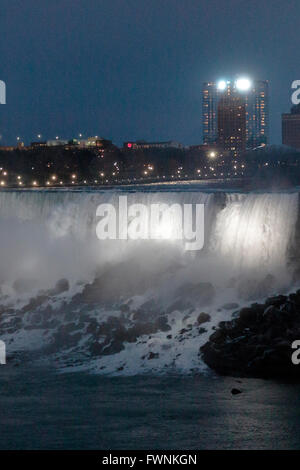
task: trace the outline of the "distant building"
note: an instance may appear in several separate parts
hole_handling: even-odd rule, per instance
[[[102,148],[104,149],[108,147],[112,146],[112,141],[104,138],[102,137],[95,136],[93,137],[89,137],[86,139],[81,139],[78,141],[78,145],[81,147],[96,147],[101,149]]]
[[[98,138],[96,141],[96,147],[101,149],[105,149],[109,147],[113,146],[112,141],[108,139],[102,138]]]
[[[183,148],[182,144],[179,143],[174,141],[160,142],[152,142],[138,141],[134,142],[130,141],[129,142],[125,142],[123,146],[125,148],[133,150],[138,149],[160,149],[175,148],[179,149]]]
[[[203,84],[202,97],[202,117],[203,139],[203,144],[216,144],[218,135],[217,118],[217,108],[219,97],[219,90],[215,82],[207,82]]]
[[[268,81],[256,80],[252,82],[249,79],[241,78],[236,80],[221,80],[218,82],[207,82],[203,84],[202,97],[203,133],[203,142],[206,144],[216,144],[219,140],[219,130],[224,128],[224,122],[220,126],[217,120],[223,116],[219,112],[218,107],[220,100],[223,100],[223,108],[225,104],[224,97],[230,95],[233,99],[232,104],[234,108],[239,100],[241,106],[244,106],[243,113],[245,116],[246,129],[245,130],[246,148],[254,148],[268,143],[269,115]],[[227,99],[227,104],[224,109],[228,108],[229,100]],[[224,135],[221,135],[221,141],[224,142]]]
[[[255,148],[265,144],[266,146],[269,141],[269,81],[255,80],[252,85],[249,93],[246,94],[246,128],[247,148]]]
[[[47,146],[47,142],[45,141],[39,141],[35,142],[31,142],[30,147],[34,148],[45,147]]]
[[[57,139],[53,140],[48,140],[46,143],[46,144],[48,147],[59,146],[64,146],[68,144],[68,140],[64,140]]]
[[[14,151],[15,149],[15,147],[11,146],[0,146],[0,151]]]
[[[96,136],[94,137],[89,137],[86,139],[73,139],[69,140],[55,139],[46,141],[42,141],[32,142],[30,147],[34,148],[39,147],[65,147],[66,149],[75,147],[82,148],[92,148],[105,149],[112,146],[112,141],[101,137]]]
[[[246,150],[246,105],[245,98],[239,94],[236,93],[231,87],[227,87],[227,89],[222,95],[218,103],[218,110],[217,114],[218,118],[218,145],[224,150],[231,151],[235,157]]]
[[[300,149],[300,104],[292,107],[290,113],[282,114],[282,144],[299,149]]]

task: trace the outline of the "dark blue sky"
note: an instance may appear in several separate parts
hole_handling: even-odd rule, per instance
[[[2,142],[14,143],[17,135],[30,142],[39,132],[46,138],[76,136],[80,131],[87,135],[99,135],[110,138],[117,143],[133,139],[166,140],[173,139],[188,144],[201,143],[201,87],[203,81],[240,73],[256,78],[270,80],[271,108],[271,141],[279,144],[281,139],[281,112],[290,109],[290,86],[292,81],[300,78],[299,47],[300,0],[80,0],[0,0],[1,58],[0,78],[7,83],[7,105],[0,105]]]

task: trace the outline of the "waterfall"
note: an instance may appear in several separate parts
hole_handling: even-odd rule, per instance
[[[215,231],[211,243],[211,249],[222,258],[228,258],[239,273],[249,269],[255,276],[257,272],[272,273],[278,275],[286,275],[288,250],[295,237],[295,230],[298,213],[298,193],[277,193],[279,194],[270,193],[266,194],[226,194],[226,207],[217,215]]]
[[[96,351],[87,325],[91,322],[110,322],[110,317],[119,319],[125,332],[137,323],[141,336],[148,333],[147,338],[132,345],[133,340],[125,339],[123,346],[110,337],[115,328],[105,327],[107,336],[100,351],[101,360],[92,363],[96,370],[104,366],[110,373],[126,364],[127,373],[171,367],[185,371],[199,367],[198,348],[207,338],[214,324],[231,317],[233,309],[264,298],[271,294],[289,291],[294,287],[290,253],[295,259],[298,221],[298,192],[250,193],[172,190],[165,191],[151,190],[137,190],[67,191],[62,190],[0,191],[0,262],[1,310],[10,312],[2,316],[0,330],[6,334],[16,350],[44,347],[44,342],[52,344],[59,328],[86,315],[88,320],[78,322],[80,339],[75,348]],[[158,240],[99,240],[96,235],[97,218],[96,213],[99,204],[111,204],[117,208],[119,196],[127,196],[128,205],[142,204],[149,208],[153,204],[177,204],[183,207],[188,204],[204,204],[204,249],[193,252],[186,251],[181,240],[170,239]],[[22,336],[16,327],[12,335],[10,323],[16,321],[13,313],[23,309],[27,312],[22,317]],[[199,335],[197,317],[204,310],[212,319]],[[64,293],[54,294],[53,287],[63,277],[71,286]],[[150,348],[158,361],[145,361]],[[53,330],[49,330],[49,308],[53,316]],[[27,301],[36,307],[26,310]],[[63,350],[68,346],[63,343],[56,347]],[[179,222],[172,219],[171,225]],[[100,341],[97,335],[93,341]]]

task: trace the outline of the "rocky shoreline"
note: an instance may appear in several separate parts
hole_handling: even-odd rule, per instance
[[[280,295],[268,298],[265,303],[261,304],[256,303],[233,314],[234,318],[230,321],[220,323],[205,345],[201,347],[199,353],[207,365],[221,375],[259,378],[282,378],[300,381],[300,366],[294,365],[292,361],[292,356],[295,351],[292,347],[292,343],[296,340],[300,340],[300,289],[289,295]]]

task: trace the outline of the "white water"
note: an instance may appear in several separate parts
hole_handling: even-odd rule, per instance
[[[128,373],[171,370],[179,371],[202,370],[203,366],[198,356],[199,347],[206,341],[214,324],[221,320],[230,318],[234,308],[224,309],[224,303],[233,302],[241,306],[248,302],[291,289],[293,272],[288,256],[294,240],[298,211],[298,193],[268,193],[264,194],[210,193],[189,191],[171,192],[139,192],[107,191],[103,192],[37,191],[5,191],[0,193],[0,275],[3,303],[16,311],[25,304],[28,298],[36,296],[39,290],[52,288],[59,279],[68,278],[71,290],[48,300],[47,306],[51,305],[65,325],[61,302],[66,301],[70,306],[72,321],[76,321],[79,313],[86,310],[99,324],[111,315],[121,317],[120,304],[129,304],[128,323],[132,322],[132,314],[148,301],[153,301],[149,318],[167,311],[170,331],[142,335],[139,340],[125,344],[125,349],[112,355],[89,358],[80,367],[111,373]],[[148,206],[153,203],[205,203],[205,248],[200,252],[185,252],[183,243],[172,239],[161,241],[154,240],[124,241],[99,241],[96,236],[96,208],[100,203],[109,202],[116,206],[120,194],[128,194],[128,203],[142,203]],[[30,328],[17,327],[13,333],[5,327],[11,324],[13,315],[3,315],[3,336],[12,341],[11,350],[37,350],[46,342],[52,343],[52,332],[35,325],[34,308],[21,321]],[[71,298],[100,275],[99,303],[80,307],[79,312]],[[89,335],[83,334],[76,347],[61,347],[65,352],[56,351],[68,364],[81,347],[83,351]],[[216,291],[210,301],[198,295],[191,287],[210,282]],[[199,336],[196,320],[201,310],[209,313],[213,321],[203,326],[208,330]],[[148,359],[149,351],[159,356]],[[28,286],[22,290],[17,285]],[[177,300],[177,306],[170,308]]]

